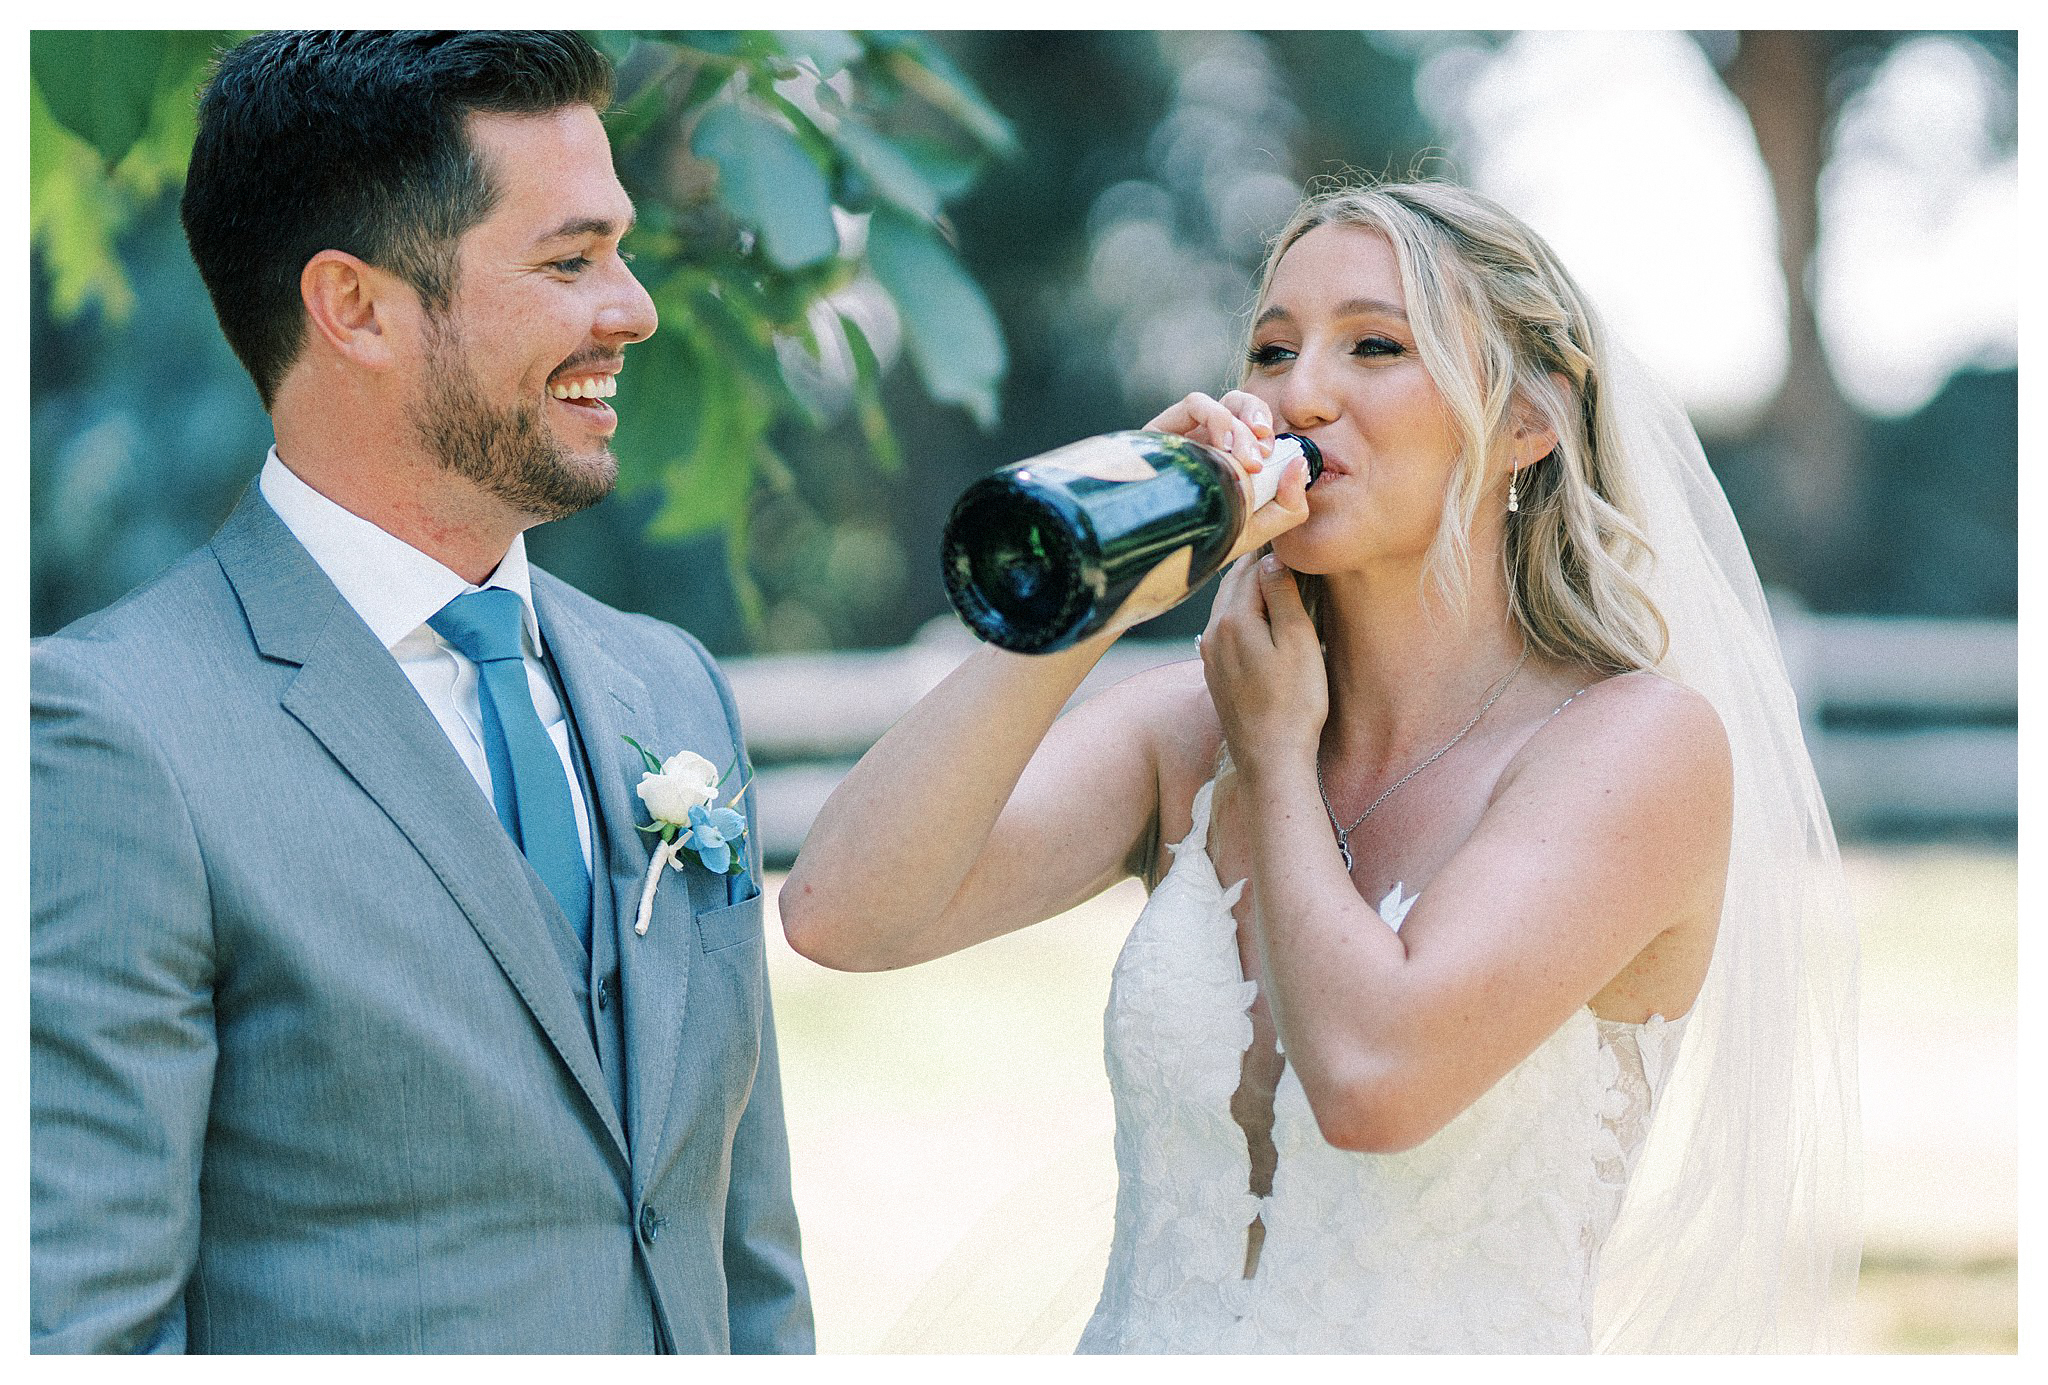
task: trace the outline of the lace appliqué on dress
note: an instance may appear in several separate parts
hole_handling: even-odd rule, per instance
[[[1105,1352],[1565,1352],[1589,1350],[1593,1271],[1675,1042],[1678,1025],[1607,1026],[1583,1009],[1447,1126],[1413,1150],[1383,1156],[1338,1149],[1323,1139],[1291,1065],[1283,1071],[1274,1097],[1275,1180],[1267,1198],[1252,1194],[1246,1137],[1230,1110],[1253,1032],[1248,1011],[1257,987],[1242,975],[1231,908],[1244,886],[1221,887],[1206,849],[1213,781],[1195,796],[1192,828],[1133,928],[1115,967],[1105,1021],[1105,1056],[1116,1112],[1117,1203],[1113,1242],[1101,1298],[1078,1349]],[[1379,905],[1380,918],[1397,931],[1417,899],[1398,884]],[[1244,1278],[1246,1229],[1256,1216],[1266,1227],[1255,1274]]]
[[[1602,1106],[1602,1134],[1594,1147],[1595,1167],[1602,1196],[1588,1230],[1590,1247],[1597,1248],[1616,1221],[1629,1176],[1646,1141],[1657,1102],[1683,1036],[1687,1016],[1671,1022],[1660,1014],[1640,1024],[1596,1018],[1602,1050],[1613,1063],[1612,1079]]]

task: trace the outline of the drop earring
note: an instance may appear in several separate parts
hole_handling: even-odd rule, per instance
[[[1517,513],[1519,508],[1517,488],[1518,470],[1511,471],[1510,480],[1510,485],[1507,498],[1507,513],[1512,514]]]

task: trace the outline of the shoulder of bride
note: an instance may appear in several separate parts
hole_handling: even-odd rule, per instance
[[[1592,781],[1607,781],[1634,797],[1640,794],[1659,795],[1661,784],[1725,797],[1729,758],[1728,739],[1712,703],[1699,692],[1654,670],[1641,670],[1605,678],[1562,697],[1556,707],[1548,711],[1503,774],[1496,794],[1530,775],[1560,774],[1581,787]]]

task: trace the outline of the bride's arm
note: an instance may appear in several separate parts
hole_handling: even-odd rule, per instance
[[[980,648],[889,730],[836,789],[817,819],[779,896],[784,932],[797,952],[844,970],[882,970],[929,960],[1057,913],[1127,875],[1157,805],[1156,775],[1144,695],[1125,684],[1054,721],[1113,638],[1100,636],[1056,654],[1026,656]]]
[[[1251,857],[1259,954],[1282,1044],[1326,1139],[1341,1147],[1390,1153],[1417,1145],[1462,1112],[1664,935],[1690,927],[1692,943],[1717,920],[1727,864],[1732,791],[1726,737],[1709,703],[1678,685],[1654,677],[1612,680],[1573,702],[1569,714],[1545,726],[1511,765],[1474,832],[1429,883],[1397,934],[1359,894],[1336,852],[1315,779],[1319,716],[1312,726],[1287,707],[1275,666],[1310,658],[1314,639],[1290,574],[1249,568],[1229,575],[1217,601],[1271,614],[1206,636],[1212,691],[1241,776],[1239,799]]]

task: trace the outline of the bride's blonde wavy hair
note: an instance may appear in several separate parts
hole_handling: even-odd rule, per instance
[[[1469,598],[1471,527],[1519,419],[1533,417],[1557,438],[1554,452],[1517,475],[1518,511],[1508,518],[1504,554],[1510,609],[1533,651],[1617,673],[1656,665],[1669,645],[1666,624],[1635,575],[1650,558],[1615,421],[1602,403],[1603,351],[1598,322],[1574,280],[1539,236],[1489,198],[1453,184],[1431,180],[1335,186],[1309,194],[1273,241],[1261,270],[1255,303],[1263,306],[1282,255],[1308,231],[1329,224],[1361,226],[1381,233],[1393,247],[1420,358],[1451,415],[1462,446],[1425,569],[1436,592],[1457,609]],[[1304,580],[1304,594],[1314,612],[1318,583]]]

